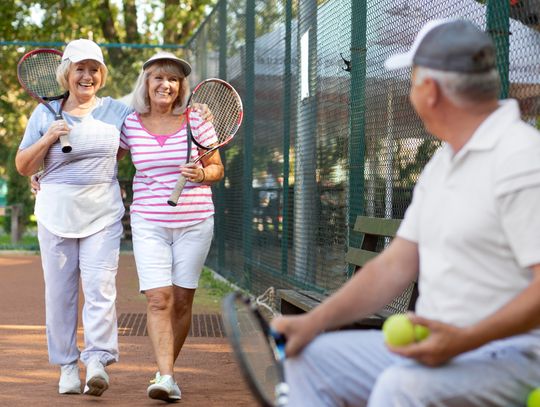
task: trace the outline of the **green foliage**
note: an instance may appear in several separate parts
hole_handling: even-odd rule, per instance
[[[4,0],[0,2],[0,41],[41,42],[57,42],[64,43],[77,38],[89,38],[101,44],[121,43],[156,44],[167,42],[181,45],[201,23],[210,8],[218,0],[155,0],[151,1],[127,0],[116,1],[108,0]],[[2,62],[0,69],[0,85],[3,91],[0,95],[0,175],[9,178],[11,203],[22,202],[25,206],[25,213],[31,212],[32,203],[26,178],[17,174],[13,166],[13,153],[21,141],[28,118],[37,105],[22,89],[17,80],[16,68],[19,60],[25,53],[36,47],[30,46],[0,46]],[[104,54],[109,73],[109,80],[100,95],[118,98],[128,94],[132,89],[143,62],[157,50],[150,48],[131,49],[126,47],[103,47]],[[134,171],[129,158],[120,162],[119,177],[123,179],[131,179]]]
[[[19,218],[19,231],[22,233],[30,221],[30,216],[33,212],[33,198],[30,191],[28,178],[19,175],[15,167],[15,156],[17,149],[13,147],[5,164],[7,168],[7,174],[8,180],[7,182],[8,190],[6,198],[7,202],[7,206],[18,204],[22,204],[22,212]],[[11,216],[7,215],[4,219],[4,229],[9,232],[11,229]]]

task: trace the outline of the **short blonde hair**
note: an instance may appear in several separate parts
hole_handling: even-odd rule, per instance
[[[182,114],[185,110],[187,102],[190,92],[189,83],[183,71],[177,63],[166,60],[160,60],[151,64],[148,68],[141,72],[137,80],[134,90],[131,104],[135,111],[142,114],[150,112],[150,102],[148,94],[148,79],[150,75],[156,71],[178,76],[180,79],[180,85],[179,94],[173,105],[172,114]]]
[[[69,90],[69,72],[72,62],[68,59],[61,62],[56,71],[56,77],[57,81],[64,90]],[[100,89],[104,87],[107,79],[108,74],[108,70],[106,66],[102,64],[99,64],[99,68],[102,78],[101,84],[100,85]]]

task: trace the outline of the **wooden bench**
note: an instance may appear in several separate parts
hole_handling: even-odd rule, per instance
[[[349,247],[346,257],[347,262],[357,267],[356,271],[377,255],[389,242],[395,236],[401,220],[395,219],[377,218],[362,216],[358,216],[355,223],[354,231],[362,234],[360,248]],[[378,312],[355,323],[352,327],[357,328],[380,328],[385,319],[392,314],[405,312],[413,309],[418,294],[416,284],[413,283],[399,296]],[[281,314],[297,314],[309,311],[320,303],[329,295],[305,290],[278,290],[278,297],[280,301]]]

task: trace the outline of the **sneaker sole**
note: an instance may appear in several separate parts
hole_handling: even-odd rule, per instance
[[[149,389],[148,394],[149,398],[156,399],[168,402],[175,402],[181,400],[181,396],[170,396],[168,392],[165,389],[155,388],[150,390]]]
[[[86,385],[88,386],[88,390],[85,391],[84,394],[95,396],[99,397],[100,396],[107,390],[109,386],[106,380],[102,377],[97,376],[92,378],[91,378]]]
[[[79,388],[59,388],[59,394],[81,394],[81,391],[80,386],[79,384]]]

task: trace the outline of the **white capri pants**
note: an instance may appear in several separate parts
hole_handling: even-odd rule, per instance
[[[118,360],[117,320],[115,304],[116,298],[116,288],[115,281],[117,273],[122,225],[120,220],[98,232],[85,238],[64,238],[51,233],[42,224],[38,224],[38,234],[45,285],[46,325],[49,359],[51,363],[61,365],[75,363],[79,358],[77,343],[78,308],[79,298],[79,281],[81,281],[85,300],[82,312],[85,348],[80,354],[80,359],[87,365],[90,359],[98,358],[105,366]]]
[[[141,292],[151,289],[175,285],[183,288],[194,289],[198,288],[198,281],[211,245],[213,234],[214,218],[210,217],[201,222],[191,226],[176,228],[168,228],[145,220],[136,213],[132,213],[131,221],[133,249]]]
[[[540,384],[540,337],[531,334],[518,336],[494,342],[478,349],[458,356],[443,366],[431,368],[391,353],[385,347],[381,331],[350,330],[327,333],[319,336],[305,348],[301,355],[286,360],[286,379],[290,386],[289,407],[327,407],[331,406],[350,407],[507,407],[523,407],[529,392]]]

